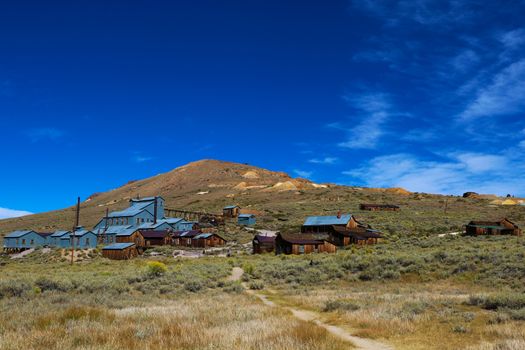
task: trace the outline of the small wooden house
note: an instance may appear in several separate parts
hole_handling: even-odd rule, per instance
[[[222,246],[226,244],[226,240],[217,234],[215,233],[201,233],[192,238],[191,244],[193,248],[202,248],[215,247]]]
[[[138,256],[138,252],[137,248],[134,243],[116,243],[106,246],[102,250],[102,255],[108,259],[117,260],[126,260],[134,258]]]
[[[91,249],[96,248],[98,241],[97,235],[93,232],[80,227],[75,231],[73,238],[73,234],[70,230],[68,234],[60,235],[60,240],[59,247],[68,249],[73,247],[76,249]]]
[[[172,239],[173,245],[180,246],[185,246],[189,247],[192,246],[192,241],[193,237],[194,237],[201,233],[200,231],[196,230],[191,230],[189,231],[176,231],[172,233]]]
[[[237,218],[237,221],[238,225],[249,226],[255,225],[256,221],[256,218],[254,214],[239,214]]]
[[[145,246],[145,240],[140,230],[129,229],[122,232],[119,232],[116,236],[116,243],[134,243],[137,248],[141,248]]]
[[[306,219],[301,229],[301,233],[323,233],[330,232],[333,226],[336,226],[350,229],[358,227],[360,223],[356,221],[352,215],[348,214],[340,215],[334,216],[311,216]]]
[[[472,221],[466,226],[465,230],[465,234],[474,236],[481,235],[510,235],[521,236],[522,232],[517,225],[512,222],[506,218],[498,221]]]
[[[285,234],[279,233],[275,239],[275,254],[299,254],[320,253],[324,252],[329,253],[335,253],[337,249],[335,244],[329,242],[327,238],[320,237],[324,235],[302,234]]]
[[[276,237],[274,236],[269,236],[257,235],[253,238],[252,242],[253,248],[253,254],[258,254],[274,252],[275,250],[275,241]]]
[[[172,242],[172,238],[169,230],[139,230],[140,233],[144,240],[144,247],[157,246],[170,245]]]
[[[231,205],[223,208],[223,217],[231,218],[235,218],[236,217],[240,214],[240,207],[236,205]]]
[[[399,211],[400,207],[396,205],[388,204],[360,204],[360,209],[362,210],[375,211]]]
[[[349,229],[336,226],[333,226],[332,230],[329,234],[336,245],[341,246],[346,246],[352,244],[362,245],[371,244],[377,244],[383,237],[379,231],[367,228],[361,227],[353,228]]]

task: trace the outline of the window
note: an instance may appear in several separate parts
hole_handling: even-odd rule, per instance
[[[142,218],[141,221],[143,224],[145,222],[144,218]]]
[[[24,239],[22,239],[22,245],[25,245],[26,244],[26,240]]]
[[[19,243],[19,239],[17,237],[16,242],[17,246]]]
[[[125,220],[127,226],[129,223],[129,218],[127,218]]]
[[[298,250],[300,254],[304,254],[305,250],[305,249],[304,245],[299,245],[299,249]]]
[[[30,241],[30,245],[34,245],[34,239],[31,239]]]
[[[85,239],[85,243],[88,247],[90,243],[90,239],[88,238]]]
[[[141,224],[140,223],[140,218],[137,218],[136,221],[137,225]]]

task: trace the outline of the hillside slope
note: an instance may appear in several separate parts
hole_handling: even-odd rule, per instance
[[[223,205],[238,204],[246,211],[257,213],[259,224],[267,228],[293,231],[298,227],[306,215],[321,214],[334,214],[338,211],[349,212],[391,235],[443,232],[460,229],[462,225],[472,219],[494,219],[506,216],[523,226],[525,219],[525,207],[515,206],[493,206],[488,199],[475,199],[435,195],[410,193],[402,189],[372,189],[332,185],[319,185],[304,179],[292,178],[285,173],[271,171],[248,165],[214,160],[200,160],[144,180],[134,181],[114,190],[94,195],[81,203],[81,224],[87,227],[95,225],[105,213],[106,207],[111,211],[127,207],[130,197],[160,195],[166,199],[166,207],[220,213]],[[0,235],[23,228],[47,231],[70,228],[74,220],[74,207],[18,218],[0,220]],[[357,210],[361,202],[398,204],[403,208],[400,212],[364,212]]]

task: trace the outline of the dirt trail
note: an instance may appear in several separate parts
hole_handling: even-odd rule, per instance
[[[316,312],[299,309],[291,307],[277,305],[276,303],[268,299],[268,297],[253,290],[250,290],[246,283],[242,283],[243,286],[248,294],[256,297],[262,301],[264,305],[271,307],[281,307],[291,312],[297,319],[308,322],[312,322],[318,326],[323,328],[333,335],[354,345],[357,350],[394,350],[392,346],[380,342],[351,335],[350,333],[342,328],[328,324],[320,320],[320,315]],[[241,267],[234,267],[231,274],[228,279],[230,281],[239,281],[241,278],[244,272]]]

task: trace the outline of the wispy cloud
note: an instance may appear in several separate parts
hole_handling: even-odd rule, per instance
[[[17,210],[6,208],[4,208],[0,207],[0,219],[4,219],[18,217],[29,215],[34,214],[28,211],[18,210]]]
[[[389,101],[389,97],[385,94],[381,93],[365,93],[365,94],[345,96],[345,99],[351,107],[357,111],[355,119],[358,119],[358,123],[354,126],[346,128],[339,124],[330,124],[334,127],[346,131],[347,135],[347,140],[338,144],[341,147],[355,149],[372,149],[376,148],[381,137],[385,132],[383,128],[388,119],[394,115],[402,115],[392,111],[392,107]]]
[[[525,195],[525,193],[516,193],[525,189],[525,180],[520,175],[525,169],[519,158],[513,158],[501,154],[465,153],[449,154],[444,160],[425,160],[410,154],[396,154],[377,157],[367,162],[360,168],[343,173],[369,186],[390,187],[403,187],[412,191],[432,193],[460,194],[467,191],[473,191],[485,193],[493,193],[503,195],[508,193],[520,195]]]
[[[336,157],[327,157],[323,158],[314,158],[309,160],[310,163],[317,164],[335,164],[339,159]]]
[[[47,141],[52,140],[50,141],[55,141],[63,137],[65,133],[64,131],[53,127],[44,127],[42,128],[37,128],[31,129],[26,131],[26,135],[30,138],[32,142]]]
[[[481,117],[497,116],[522,112],[525,108],[525,58],[515,62],[503,69],[494,76],[491,83],[487,86],[479,89],[473,101],[467,105],[465,109],[460,115],[460,120],[470,120]]]
[[[138,163],[142,163],[150,161],[154,158],[152,157],[143,155],[142,153],[138,152],[133,152],[131,159],[132,161]]]
[[[311,171],[307,171],[296,169],[292,171],[297,175],[297,176],[305,178],[310,178],[313,174],[313,172]]]

